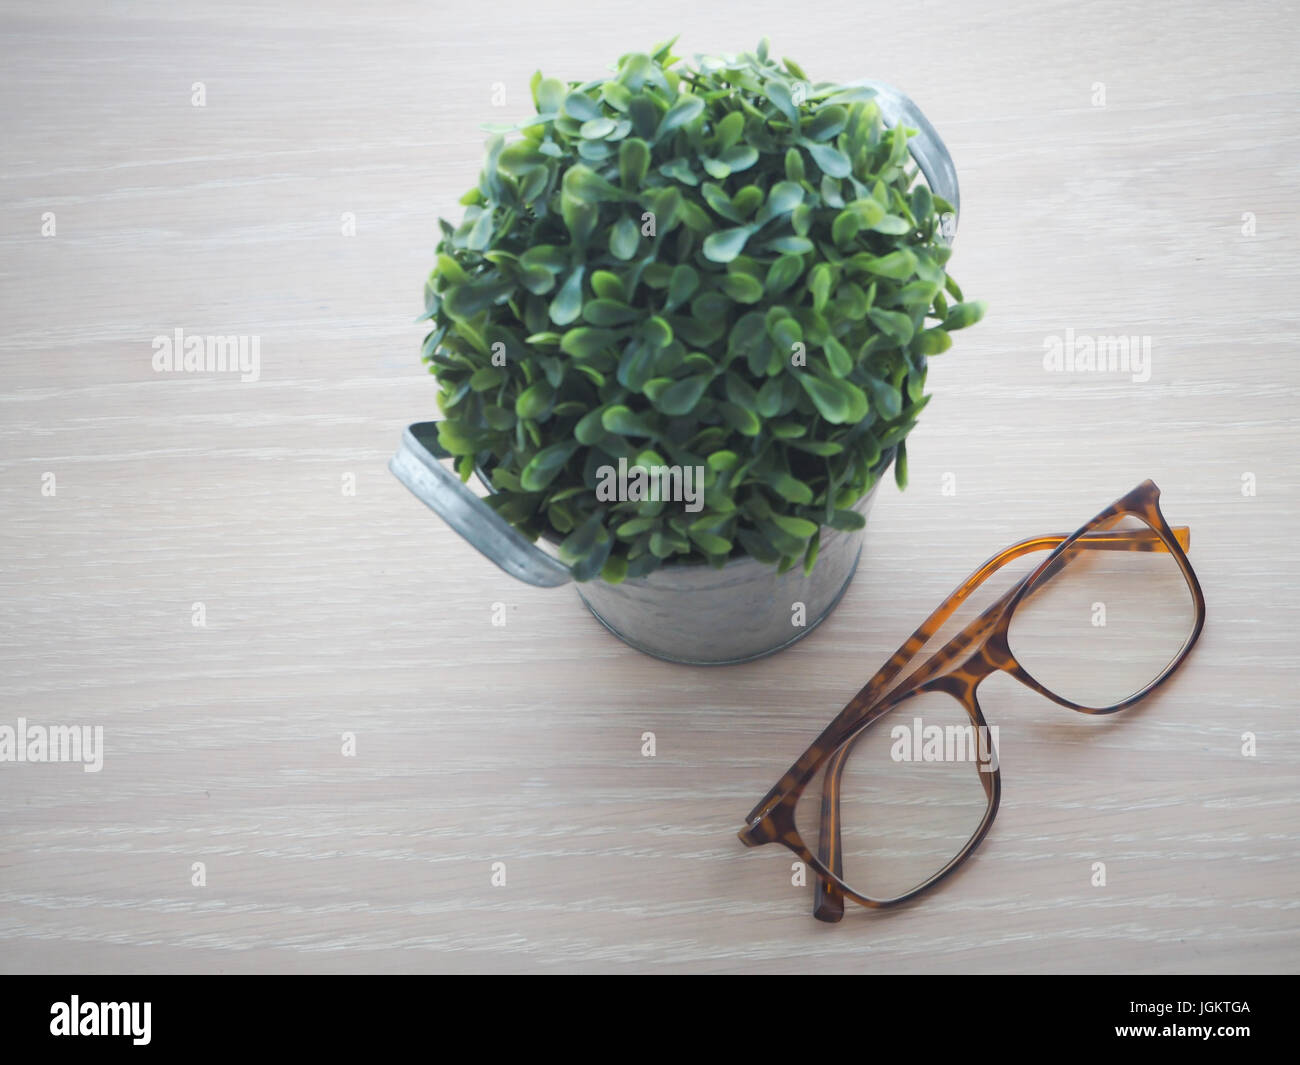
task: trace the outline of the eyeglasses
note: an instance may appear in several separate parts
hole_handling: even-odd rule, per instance
[[[976,693],[983,680],[1003,672],[1064,707],[1088,714],[1108,714],[1130,707],[1162,685],[1189,654],[1205,623],[1204,595],[1188,560],[1189,529],[1169,526],[1159,508],[1159,488],[1148,479],[1071,535],[1044,536],[1020,541],[989,559],[943,602],[849,703],[750,813],[739,837],[749,847],[781,842],[816,872],[814,916],[827,922],[842,919],[845,897],[870,908],[898,905],[932,887],[961,864],[986,836],[998,808],[1001,789],[995,728],[988,727]],[[919,666],[917,656],[971,594],[1001,570],[1015,574],[1008,590]],[[912,664],[917,668],[891,688],[893,680]],[[1051,551],[1035,567],[1031,555]]]

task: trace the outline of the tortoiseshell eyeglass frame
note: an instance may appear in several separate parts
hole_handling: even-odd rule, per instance
[[[854,744],[868,726],[905,699],[924,692],[945,691],[960,702],[977,728],[986,724],[976,693],[981,682],[993,673],[1004,672],[1062,706],[1087,714],[1108,714],[1130,707],[1156,690],[1181,665],[1199,637],[1205,621],[1205,597],[1185,553],[1191,539],[1187,527],[1170,527],[1159,508],[1159,487],[1147,479],[1072,534],[1038,537],[1020,541],[986,561],[939,606],[846,706],[749,814],[738,838],[749,847],[780,842],[816,872],[814,917],[831,923],[843,917],[845,896],[870,909],[899,905],[928,890],[961,865],[985,837],[996,815],[1001,794],[1000,768],[979,773],[989,804],[980,824],[961,851],[931,877],[900,896],[882,899],[861,895],[842,880],[838,792],[843,766]],[[1067,700],[1040,684],[1014,659],[1006,635],[1015,609],[1031,590],[1058,574],[1077,550],[1162,551],[1172,555],[1187,581],[1196,613],[1190,636],[1162,672],[1143,688],[1119,703],[1094,708]],[[1029,552],[1051,549],[1046,559],[896,686],[889,686],[964,601],[996,570]],[[797,830],[794,811],[806,787],[824,769],[826,773],[822,797],[819,851],[814,855]],[[1126,517],[1138,518],[1147,528],[1109,531]]]

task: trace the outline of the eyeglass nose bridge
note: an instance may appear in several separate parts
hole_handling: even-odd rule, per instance
[[[997,634],[993,633],[986,638],[974,653],[948,672],[927,681],[918,688],[916,692],[943,691],[950,695],[969,710],[977,704],[977,691],[982,682],[995,673],[1013,671],[1016,664],[1010,654],[997,647]]]

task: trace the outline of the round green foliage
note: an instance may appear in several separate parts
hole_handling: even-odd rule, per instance
[[[950,251],[941,228],[952,207],[918,181],[906,141],[916,131],[885,127],[870,89],[810,83],[794,62],[769,59],[765,41],[755,53],[680,65],[669,44],[621,57],[610,79],[578,83],[533,76],[535,115],[495,134],[459,227],[443,221],[437,263],[426,285],[424,356],[441,385],[439,442],[466,480],[478,466],[495,488],[489,504],[528,537],[552,536],[580,579],[640,577],[664,563],[724,562],[743,553],[784,569],[816,562],[821,527],[856,529],[863,519],[852,509],[894,458],[900,485],[905,477],[904,441],[925,404],[926,360],[950,347],[950,332],[980,320],[983,304],[965,301],[945,269]],[[689,511],[683,502],[598,497],[599,468],[619,466],[700,467],[704,472],[703,507]]]

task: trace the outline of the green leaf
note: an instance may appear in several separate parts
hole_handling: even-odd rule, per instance
[[[500,298],[508,293],[513,286],[508,282],[496,282],[494,283],[464,284],[448,290],[443,301],[443,308],[450,317],[459,320],[462,332],[466,327],[465,322],[489,308]]]
[[[657,517],[638,517],[624,522],[617,527],[616,532],[620,537],[631,538],[641,535],[658,527],[661,520]]]
[[[485,210],[476,220],[466,239],[466,247],[471,250],[480,251],[486,250],[490,245],[493,229],[493,220],[491,212]]]
[[[803,201],[804,189],[798,184],[787,181],[782,181],[774,185],[769,193],[765,209],[774,217],[789,213]]]
[[[584,122],[600,117],[600,110],[597,102],[583,93],[575,91],[570,93],[564,100],[563,109],[568,116],[579,122]]]
[[[758,408],[758,398],[755,389],[742,377],[735,372],[726,374],[725,383],[728,400],[746,411],[755,412]]]
[[[574,164],[565,174],[562,183],[562,188],[565,193],[581,203],[592,204],[603,202],[616,202],[624,199],[624,192],[584,164]]]
[[[802,157],[797,148],[791,146],[785,153],[784,167],[787,180],[800,183],[805,177],[805,169],[803,164]]]
[[[618,111],[625,112],[628,108],[632,94],[624,85],[614,81],[607,81],[601,87],[601,97],[609,106]]]
[[[743,528],[739,528],[736,535],[737,539],[748,554],[760,562],[770,565],[777,563],[781,558],[780,553],[775,550],[765,536],[756,531]]]
[[[617,335],[613,330],[598,328],[591,328],[583,326],[568,330],[561,341],[561,349],[576,359],[584,360],[591,358],[607,348],[613,343]]]
[[[814,568],[819,555],[820,545],[820,529],[810,540],[804,556],[803,571],[806,577],[811,574]]]
[[[623,387],[639,392],[654,375],[654,369],[657,353],[655,348],[641,340],[637,339],[629,343],[620,357],[617,370],[617,379]]]
[[[799,439],[789,440],[789,447],[823,457],[827,457],[843,453],[844,449],[843,445],[832,441],[810,441]]]
[[[719,286],[724,293],[737,303],[750,304],[755,303],[762,299],[764,294],[764,285],[755,278],[747,274],[733,273],[722,276]]]
[[[918,354],[928,356],[938,355],[949,349],[952,344],[951,336],[942,328],[937,327],[920,332],[914,339],[911,349]]]
[[[920,280],[916,280],[905,285],[897,296],[903,305],[910,307],[918,307],[928,309],[940,294],[942,286],[939,282]]]
[[[534,294],[543,295],[551,291],[555,285],[555,275],[544,267],[538,266],[522,267],[520,274],[520,280],[524,287]]]
[[[836,509],[833,513],[831,520],[827,523],[832,529],[851,532],[863,528],[866,523],[866,518],[862,513],[856,510],[844,509]]]
[[[603,415],[603,408],[596,408],[585,415],[577,422],[574,428],[574,435],[578,442],[588,446],[598,443],[606,434],[601,420]]]
[[[934,211],[934,198],[928,187],[919,183],[912,191],[910,199],[910,207],[913,217],[920,221],[927,219]]]
[[[810,155],[819,168],[830,177],[840,179],[848,177],[852,170],[849,160],[846,156],[831,145],[810,143],[805,146]]]
[[[901,312],[891,311],[873,307],[868,313],[868,317],[884,334],[892,339],[900,346],[906,346],[912,339],[914,332],[914,324],[909,316]]]
[[[673,342],[674,335],[671,326],[664,318],[656,315],[646,319],[642,329],[642,336],[646,344],[654,349],[663,349]]]
[[[601,523],[602,511],[596,510],[560,544],[559,553],[562,558],[570,562],[573,575],[579,582],[594,579],[602,570],[610,554],[613,541]]]
[[[529,461],[520,475],[520,483],[526,492],[543,491],[555,478],[578,447],[577,440],[568,440],[547,447],[536,453]]]
[[[650,151],[646,142],[633,136],[622,141],[619,147],[619,161],[620,181],[625,189],[634,189],[639,187],[644,179],[648,170],[650,159]]]
[[[600,572],[601,579],[607,583],[613,585],[619,584],[627,577],[628,563],[625,557],[611,554],[605,562]]]
[[[769,295],[777,295],[791,287],[803,274],[803,259],[798,255],[788,254],[782,256],[775,261],[768,271],[764,287]]]
[[[833,270],[829,264],[823,262],[815,265],[809,272],[807,286],[813,297],[813,306],[815,311],[820,312],[824,310],[827,304],[833,280]]]
[[[743,435],[752,437],[758,435],[762,427],[761,423],[754,412],[730,402],[719,403],[718,409],[726,422]]]
[[[715,555],[729,555],[732,549],[732,545],[730,541],[714,533],[692,530],[689,535],[691,539],[707,553]]]
[[[436,423],[436,441],[425,435],[421,441],[440,458],[467,455],[472,456],[477,449],[474,441],[468,438],[460,426],[448,419]],[[436,442],[437,448],[429,446]]]
[[[580,135],[586,139],[602,139],[614,132],[616,125],[613,119],[602,116],[585,121],[580,128]]]
[[[805,120],[802,131],[805,137],[815,141],[827,141],[839,135],[846,127],[848,120],[848,111],[840,105],[822,106],[814,115]]]
[[[766,243],[767,248],[778,253],[803,254],[814,250],[813,242],[804,237],[793,235],[784,235]]]
[[[852,211],[857,217],[861,228],[872,229],[887,215],[885,207],[875,199],[869,197],[856,200],[848,205],[848,210]]]
[[[733,205],[731,200],[719,185],[711,183],[705,183],[700,188],[701,194],[710,207],[716,213],[726,220],[738,223],[743,221],[742,217]]]
[[[986,303],[982,301],[970,301],[957,303],[951,307],[943,323],[942,328],[947,331],[965,328],[976,323],[982,319],[986,310]]]
[[[776,376],[768,379],[758,391],[757,400],[757,411],[763,418],[773,418],[780,412],[785,399],[785,388],[786,378],[782,376]]]
[[[910,233],[914,228],[910,222],[901,216],[887,214],[868,227],[877,232],[892,235],[901,235]]]
[[[689,162],[684,159],[674,159],[659,166],[659,172],[677,182],[693,187],[699,184],[698,176],[692,171]]]
[[[642,312],[619,301],[603,298],[587,301],[583,308],[582,316],[585,321],[594,326],[613,326],[623,324],[637,318]]]
[[[590,283],[592,290],[598,298],[613,299],[622,302],[626,297],[626,290],[620,277],[612,272],[597,269],[590,277]]]
[[[739,189],[732,198],[733,207],[743,217],[749,217],[764,201],[764,192],[757,186],[752,184]]]
[[[555,391],[548,381],[543,380],[536,383],[521,393],[516,400],[515,407],[515,413],[520,418],[539,420],[549,411],[555,401]]]
[[[838,247],[844,247],[855,238],[861,227],[860,219],[857,213],[850,209],[845,209],[837,214],[832,225],[832,240]]]
[[[553,78],[547,78],[540,81],[535,90],[535,98],[538,114],[553,114],[559,112],[563,106],[565,95],[565,86],[560,80]]]
[[[853,360],[849,352],[840,341],[833,337],[828,337],[825,342],[824,347],[829,368],[836,377],[845,377],[853,370]]]
[[[633,220],[625,215],[620,218],[611,229],[609,243],[611,253],[617,258],[625,261],[630,260],[636,255],[640,241],[640,235],[639,228]]]
[[[790,90],[784,83],[776,80],[770,80],[764,87],[765,95],[790,122],[794,128],[798,129],[799,123],[798,112],[794,104]]]
[[[553,273],[560,273],[568,264],[569,260],[566,250],[553,245],[537,245],[527,249],[520,257],[520,263],[527,267],[538,266],[542,267]]]
[[[656,135],[656,139],[661,139],[667,134],[685,125],[695,119],[704,110],[704,102],[701,98],[688,94],[681,96],[668,110],[660,121]]]
[[[904,280],[912,275],[916,268],[916,260],[914,255],[906,249],[901,249],[881,257],[855,256],[854,260],[870,273],[895,280]]]
[[[722,152],[718,159],[731,173],[743,172],[756,164],[760,156],[756,149],[748,145],[737,145]]]
[[[833,424],[842,424],[848,421],[851,408],[849,398],[843,393],[826,382],[809,374],[798,374],[797,379],[822,417]]]
[[[780,472],[769,477],[767,481],[769,486],[788,502],[801,505],[812,503],[814,494],[810,487],[801,481],[786,473]]]
[[[867,377],[865,388],[870,397],[874,409],[886,420],[892,420],[899,415],[902,405],[902,398],[900,390],[889,382],[873,377]]]
[[[699,283],[699,275],[692,267],[686,264],[678,264],[672,271],[665,310],[672,310],[690,298],[695,292]]]
[[[507,378],[502,368],[488,366],[477,370],[470,378],[470,386],[473,391],[480,392],[489,390],[498,386]]]
[[[818,530],[818,526],[814,523],[805,519],[789,515],[784,515],[773,513],[768,519],[784,532],[791,536],[801,540],[814,535]]]
[[[556,325],[567,325],[578,318],[582,307],[582,290],[581,285],[585,267],[580,265],[572,271],[551,303],[549,309],[549,317]]]
[[[652,401],[662,413],[672,416],[684,416],[694,410],[710,380],[707,375],[694,375],[674,382],[655,396],[651,396]]]
[[[468,281],[468,276],[458,262],[447,253],[440,253],[437,258],[435,273],[444,285],[450,285],[461,284]]]
[[[624,405],[615,405],[606,409],[602,416],[602,424],[606,431],[625,436],[655,437],[657,433],[645,420],[643,416],[636,414]]]
[[[773,342],[780,351],[793,351],[795,345],[803,341],[803,331],[797,320],[791,317],[783,317],[777,319],[770,328],[769,332]]]
[[[741,138],[744,128],[744,114],[739,111],[732,111],[716,122],[714,137],[714,151],[722,152],[736,144]]]
[[[618,81],[634,91],[641,89],[655,69],[655,64],[651,57],[643,53],[635,53],[623,57],[620,66]]]
[[[735,259],[744,248],[752,229],[748,225],[719,231],[711,235],[704,241],[702,250],[705,257],[711,261],[721,263],[728,263]]]

